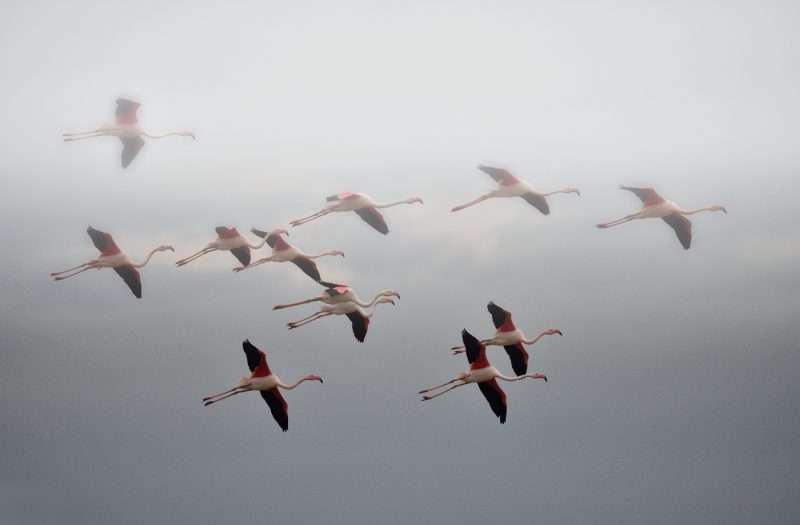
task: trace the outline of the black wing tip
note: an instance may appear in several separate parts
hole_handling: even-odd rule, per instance
[[[261,238],[265,238],[268,234],[269,233],[252,227],[250,230],[252,233]]]
[[[338,195],[334,195],[326,197],[326,202],[331,202],[338,201]]]

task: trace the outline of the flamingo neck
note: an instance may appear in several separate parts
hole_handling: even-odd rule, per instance
[[[543,194],[545,197],[559,193],[570,193],[575,192],[573,188],[572,188],[567,187],[555,190]]]
[[[282,387],[281,388],[286,390],[290,390],[295,388],[303,382],[311,380],[311,378],[307,377],[303,377],[294,383],[290,385],[286,385],[282,383],[280,383],[276,386]]]
[[[390,203],[377,203],[372,206],[374,208],[386,208],[402,204],[405,204],[409,203],[407,199]]]
[[[267,236],[265,236],[265,237],[261,239],[261,241],[255,244],[255,245],[246,240],[246,244],[252,249],[258,249],[262,247],[266,244],[266,240]]]
[[[683,215],[689,215],[704,211],[710,211],[715,207],[713,206],[705,206],[707,207],[703,207],[689,210],[679,209],[679,212]]]
[[[164,138],[169,136],[182,135],[186,133],[182,131],[169,132],[161,134],[153,134],[149,132],[146,131],[141,134],[149,138],[153,139],[157,139]]]
[[[154,248],[154,249],[150,251],[145,259],[140,263],[133,263],[132,266],[136,268],[139,268],[145,266],[156,252],[160,251],[158,248]]]

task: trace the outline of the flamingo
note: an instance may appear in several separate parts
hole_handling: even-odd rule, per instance
[[[370,302],[363,302],[357,295],[354,290],[343,284],[337,284],[320,281],[319,283],[327,288],[323,293],[312,298],[294,303],[275,305],[272,310],[283,309],[313,302],[321,301],[330,305],[345,302],[353,302],[364,308],[370,307],[377,302],[379,298],[392,296],[400,298],[399,293],[393,290],[387,290],[377,293]]]
[[[526,181],[516,178],[508,170],[479,165],[478,169],[489,175],[498,183],[497,188],[478,198],[465,204],[454,207],[451,211],[455,212],[476,204],[485,200],[493,198],[522,197],[524,200],[537,209],[544,215],[548,215],[550,212],[546,197],[559,193],[575,193],[580,195],[580,191],[576,188],[572,187],[568,187],[548,192],[541,192],[537,190]]]
[[[113,268],[118,275],[122,278],[136,297],[140,299],[142,295],[141,278],[137,269],[145,266],[156,252],[167,251],[174,251],[173,246],[163,245],[159,246],[150,251],[145,259],[141,262],[135,262],[124,252],[120,250],[109,233],[97,230],[89,226],[87,232],[96,248],[101,251],[100,256],[73,268],[59,272],[50,273],[56,282],[79,274],[90,269]]]
[[[297,266],[307,275],[315,281],[319,282],[321,278],[315,262],[311,259],[319,258],[325,256],[340,256],[344,257],[344,253],[339,250],[335,250],[315,255],[307,255],[281,237],[281,234],[289,234],[285,229],[277,229],[267,232],[252,228],[251,232],[260,237],[272,248],[272,255],[249,264],[232,269],[237,272],[254,267],[267,262],[292,262]]]
[[[389,229],[382,215],[377,209],[386,208],[402,204],[412,204],[417,202],[424,204],[422,198],[414,197],[390,203],[378,203],[364,193],[353,193],[343,192],[326,198],[330,204],[322,210],[309,216],[290,222],[291,226],[295,227],[333,212],[341,212],[354,211],[366,222],[376,230],[385,235],[389,233]]]
[[[298,321],[286,323],[290,330],[294,329],[324,317],[331,315],[346,315],[351,321],[352,328],[355,338],[360,342],[364,342],[372,315],[379,304],[390,303],[394,305],[394,301],[386,297],[381,297],[372,306],[369,312],[354,302],[348,302],[338,303],[330,305],[326,304],[321,306],[318,312]]]
[[[519,376],[527,373],[529,356],[522,344],[533,345],[543,336],[556,334],[563,336],[562,332],[558,329],[549,329],[542,332],[536,337],[532,339],[527,339],[524,333],[514,325],[510,312],[498,306],[493,302],[489,302],[487,308],[491,315],[496,331],[493,337],[480,341],[487,346],[503,346],[510,359],[513,371]],[[452,347],[453,355],[464,352],[463,346],[461,347]]]
[[[471,383],[477,383],[482,393],[488,402],[492,410],[499,419],[501,424],[505,423],[507,410],[507,399],[505,394],[498,384],[496,378],[511,382],[530,378],[547,380],[547,375],[538,372],[510,377],[502,374],[490,364],[486,356],[486,346],[464,329],[461,334],[470,367],[466,372],[459,373],[457,377],[441,385],[422,390],[418,394],[425,394],[431,391],[436,390],[460,381],[459,383],[431,396],[423,396],[422,401],[431,400],[461,386]]]
[[[247,239],[238,232],[235,226],[221,226],[214,228],[218,235],[217,239],[207,244],[206,247],[192,255],[176,262],[176,266],[183,266],[206,254],[216,251],[230,251],[239,261],[242,265],[248,265],[251,260],[250,249],[258,249],[264,246],[265,240],[255,244],[251,244]]]
[[[195,139],[195,135],[189,131],[179,131],[160,134],[153,134],[147,131],[138,121],[136,113],[141,103],[121,98],[116,100],[115,124],[105,124],[95,130],[77,133],[66,133],[62,134],[64,142],[74,141],[106,136],[118,136],[122,142],[123,148],[121,156],[121,163],[123,168],[127,168],[145,144],[143,137],[158,139],[170,136],[189,136]]]
[[[630,191],[640,198],[643,204],[640,211],[617,220],[602,224],[598,224],[597,227],[603,229],[625,223],[635,219],[662,218],[675,232],[683,248],[687,250],[690,248],[692,236],[692,223],[684,216],[704,211],[722,211],[727,214],[726,208],[718,204],[690,210],[684,210],[674,203],[664,199],[651,188],[643,188],[620,186],[620,189]]]
[[[291,390],[306,381],[318,381],[323,384],[322,378],[317,375],[308,375],[289,385],[285,384],[275,375],[270,371],[265,354],[246,339],[242,344],[248,366],[252,373],[249,377],[242,377],[236,387],[215,395],[203,398],[204,406],[208,406],[212,404],[235,395],[254,390],[258,391],[269,407],[273,417],[284,432],[288,431],[288,406],[280,393],[279,389]]]

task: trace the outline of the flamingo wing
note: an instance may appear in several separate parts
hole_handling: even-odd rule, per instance
[[[121,156],[121,164],[123,168],[127,168],[131,163],[145,144],[145,142],[139,135],[134,137],[119,137],[123,145],[123,150]]]
[[[251,252],[249,246],[240,246],[242,247],[232,248],[230,251],[237,259],[243,266],[248,266],[251,261]]]
[[[132,266],[128,265],[121,266],[117,266],[112,269],[122,278],[137,298],[141,300],[142,294],[141,280],[139,272]]]
[[[305,256],[300,255],[291,260],[291,262],[300,268],[304,273],[310,277],[315,281],[319,282],[321,278],[315,262],[311,259]]]
[[[485,347],[478,339],[473,336],[465,329],[462,332],[462,339],[465,349],[469,364],[471,364],[480,359],[482,354],[485,354]]]
[[[372,207],[366,207],[354,210],[362,219],[379,232],[385,235],[389,233],[388,225],[386,223],[381,213],[376,209]]]
[[[122,117],[126,117],[133,120],[127,123],[136,123],[136,113],[140,103],[131,100],[125,99],[120,98],[115,101],[117,106],[115,111],[115,115],[117,118]]]
[[[266,391],[259,391],[262,397],[269,407],[272,415],[275,420],[285,433],[288,429],[288,405],[276,387]]]
[[[479,388],[486,399],[495,415],[499,418],[501,425],[505,423],[507,411],[507,397],[503,390],[500,388],[495,379],[491,379],[491,380],[478,383]]]
[[[492,320],[494,325],[496,329],[500,328],[508,322],[511,322],[511,313],[501,307],[490,301],[487,306],[488,310],[492,316]],[[513,328],[513,322],[512,325]]]
[[[112,255],[120,252],[120,250],[115,243],[112,237],[109,233],[97,230],[89,226],[87,232],[96,248],[101,251],[101,255]]]
[[[265,353],[260,350],[252,344],[248,339],[242,342],[243,350],[246,355],[248,367],[254,376],[258,376],[261,377],[270,375],[271,373],[267,363]]]
[[[675,231],[675,232],[682,246],[687,250],[690,248],[692,236],[692,224],[690,220],[678,213],[674,213],[661,218]]]
[[[332,283],[325,281],[319,281],[319,284],[327,288],[331,289],[340,288],[347,288],[347,286],[343,284]]]
[[[544,215],[548,215],[550,211],[549,206],[544,196],[537,194],[528,192],[521,195],[523,199],[538,210]]]
[[[663,201],[663,199],[657,194],[653,188],[647,188],[629,187],[620,185],[620,189],[632,192],[643,202],[648,202],[654,203]]]
[[[517,179],[509,172],[505,169],[490,167],[482,165],[478,165],[478,169],[492,177],[495,181],[500,182],[504,180],[510,180],[517,181]]]
[[[363,316],[360,312],[357,311],[346,314],[349,319],[350,319],[354,336],[358,341],[363,343],[367,334],[370,319]]]
[[[527,373],[529,355],[520,342],[515,345],[506,345],[504,348],[509,356],[514,373],[518,376],[523,375]]]

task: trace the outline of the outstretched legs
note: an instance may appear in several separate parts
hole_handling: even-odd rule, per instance
[[[603,229],[607,228],[628,222],[637,218],[639,214],[631,214],[617,220],[602,224],[597,224],[597,227]]]
[[[493,197],[493,194],[486,194],[474,200],[462,205],[459,205],[451,209],[451,212],[455,212],[476,204],[483,201]]]
[[[310,221],[321,217],[331,212],[332,211],[328,209],[324,209],[309,216],[290,222],[290,225],[293,227],[298,226],[305,223]]]
[[[290,330],[310,323],[323,317],[327,316],[332,315],[331,313],[317,312],[305,318],[295,322],[286,323]]]
[[[206,247],[198,252],[186,258],[180,260],[175,263],[178,266],[182,266],[191,262],[204,255],[213,251],[217,250],[217,248]]]
[[[204,406],[208,406],[214,403],[219,401],[250,390],[250,389],[243,387],[239,386],[222,393],[216,395],[203,398]]]
[[[293,303],[285,304],[280,304],[273,307],[273,310],[275,310],[287,308],[305,304],[322,300],[320,296],[315,298],[309,299]]]
[[[440,396],[454,389],[468,384],[467,382],[462,382],[444,390],[436,394],[429,396],[423,396],[422,401],[430,400]],[[428,390],[426,390],[419,393],[427,392]],[[459,379],[451,381],[452,382],[456,381]],[[429,389],[430,391],[434,389]]]
[[[100,269],[96,266],[97,262],[93,260],[73,268],[59,272],[50,273],[52,277],[53,276],[56,281],[65,279],[79,274],[85,271],[95,268]],[[69,275],[62,275],[67,274]]]
[[[272,256],[260,259],[246,266],[240,266],[233,269],[237,273],[244,270],[252,268],[259,265],[267,262],[271,262],[275,260]]]

